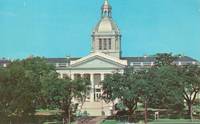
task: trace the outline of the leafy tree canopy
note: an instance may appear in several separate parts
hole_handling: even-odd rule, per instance
[[[35,110],[39,103],[39,99],[41,96],[41,85],[44,77],[49,77],[51,73],[52,72],[56,73],[55,72],[54,68],[50,65],[46,63],[45,59],[37,57],[35,58],[27,59],[20,61],[21,60],[16,60],[9,64],[8,67],[0,69],[0,99],[1,97],[0,104],[0,114],[8,117],[13,115],[16,116],[20,116],[32,114],[36,111]]]

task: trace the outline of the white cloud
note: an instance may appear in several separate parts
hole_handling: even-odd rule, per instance
[[[0,16],[11,16],[12,17],[17,16],[15,13],[7,11],[0,11]]]

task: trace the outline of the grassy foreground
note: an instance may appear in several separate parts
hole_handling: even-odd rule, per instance
[[[194,120],[192,123],[191,120],[183,119],[159,119],[161,120],[157,120],[152,122],[148,122],[148,124],[200,124],[200,120]],[[103,124],[122,124],[125,122],[119,122],[115,120],[107,120],[102,123]],[[139,122],[136,124],[145,124],[143,122]]]
[[[101,123],[103,124],[118,124],[120,122],[113,120],[107,120],[103,122]]]
[[[157,120],[153,122],[148,123],[150,124],[200,124],[200,120],[194,120],[192,121],[188,119],[159,119],[161,120]]]

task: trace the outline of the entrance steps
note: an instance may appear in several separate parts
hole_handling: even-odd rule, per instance
[[[88,116],[103,116],[101,115],[110,116],[111,114],[112,106],[111,104],[100,101],[98,102],[86,102],[82,104],[84,105],[80,106],[80,109],[78,109],[82,112],[80,113],[86,113],[87,111]]]

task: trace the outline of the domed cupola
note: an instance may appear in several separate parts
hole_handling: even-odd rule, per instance
[[[102,52],[109,55],[119,58],[120,58],[121,52],[121,36],[120,31],[118,27],[115,23],[112,18],[112,8],[108,1],[109,0],[104,0],[104,3],[101,8],[101,18],[100,20],[94,29],[92,35],[93,41],[92,48],[92,52]]]
[[[109,0],[105,0],[104,3],[101,8],[101,18],[97,25],[96,26],[93,32],[94,33],[115,33],[120,34],[119,28],[118,27],[115,23],[112,18],[112,8],[108,1]]]
[[[106,17],[105,17],[101,18],[101,19],[95,28],[94,33],[107,33],[120,34],[119,28],[118,27],[114,22],[112,19],[113,18]]]

